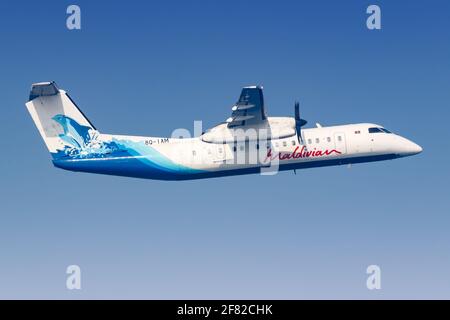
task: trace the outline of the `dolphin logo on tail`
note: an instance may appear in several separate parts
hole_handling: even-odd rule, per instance
[[[71,118],[61,114],[58,114],[51,118],[61,125],[65,133],[59,135],[60,138],[69,144],[76,148],[81,149],[85,148],[89,143],[92,138],[90,132],[91,128],[86,126],[81,125]]]
[[[98,139],[98,132],[95,130],[88,126],[81,125],[73,119],[67,116],[60,114],[58,114],[51,118],[62,126],[64,133],[58,135],[59,138],[67,144],[64,150],[65,154],[72,157],[79,158],[103,156],[112,152],[113,149],[117,149],[115,143],[106,143]]]

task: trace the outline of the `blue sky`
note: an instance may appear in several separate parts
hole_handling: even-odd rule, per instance
[[[450,298],[450,227],[448,119],[450,115],[450,6],[448,1],[142,1],[111,2],[91,1],[0,2],[0,81],[2,97],[0,211],[0,298],[159,298],[284,298],[288,299],[321,298]],[[316,121],[326,125],[361,122],[375,122],[420,144],[425,152],[415,157],[377,163],[306,170],[269,176],[252,175],[197,181],[165,182],[67,172],[52,167],[50,157],[24,106],[32,82],[54,80],[68,92],[98,129],[105,133],[169,136],[174,128],[193,128],[193,120],[202,120],[207,128],[228,117],[243,85],[264,84],[267,110],[270,115],[293,115],[293,100],[300,99],[303,115],[312,126]],[[65,286],[67,265],[78,264],[82,271],[82,291],[68,291]],[[378,3],[382,12],[382,30],[370,32],[366,27],[366,7]],[[366,287],[366,268],[373,263],[382,267],[382,290],[369,291]],[[81,7],[82,30],[70,31],[66,28],[66,7],[73,2]]]

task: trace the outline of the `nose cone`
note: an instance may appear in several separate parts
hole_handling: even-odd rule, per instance
[[[410,146],[408,147],[409,149],[410,154],[413,155],[421,153],[423,150],[423,148],[419,145],[411,141],[410,142]]]
[[[401,138],[400,143],[400,155],[403,156],[409,156],[418,154],[422,152],[423,150],[421,146],[405,138]]]

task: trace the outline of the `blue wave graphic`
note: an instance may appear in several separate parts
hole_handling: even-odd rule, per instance
[[[59,167],[70,170],[94,172],[123,175],[141,176],[145,177],[159,175],[163,173],[184,175],[200,173],[206,171],[189,168],[175,163],[150,146],[146,145],[142,142],[138,142],[127,140],[122,140],[114,138],[110,141],[102,141],[98,139],[99,135],[98,131],[86,126],[81,125],[73,119],[64,115],[58,114],[52,118],[62,126],[64,132],[58,136],[65,142],[64,148],[53,154],[54,164]]]
[[[95,158],[104,157],[111,154],[115,151],[119,150],[117,146],[114,142],[103,142],[98,139],[99,132],[89,127],[81,125],[73,119],[64,115],[59,114],[51,118],[62,126],[64,133],[59,135],[59,138],[63,140],[66,144],[63,150],[57,154],[57,158],[67,157],[83,159],[84,158]]]

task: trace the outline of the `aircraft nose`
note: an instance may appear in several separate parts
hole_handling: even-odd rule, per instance
[[[410,140],[411,144],[410,149],[411,154],[418,154],[422,152],[423,150],[423,148],[419,145],[411,141]]]
[[[402,150],[401,154],[405,156],[408,156],[418,154],[422,152],[423,150],[423,148],[419,145],[405,138],[404,137],[401,141],[401,150]]]

